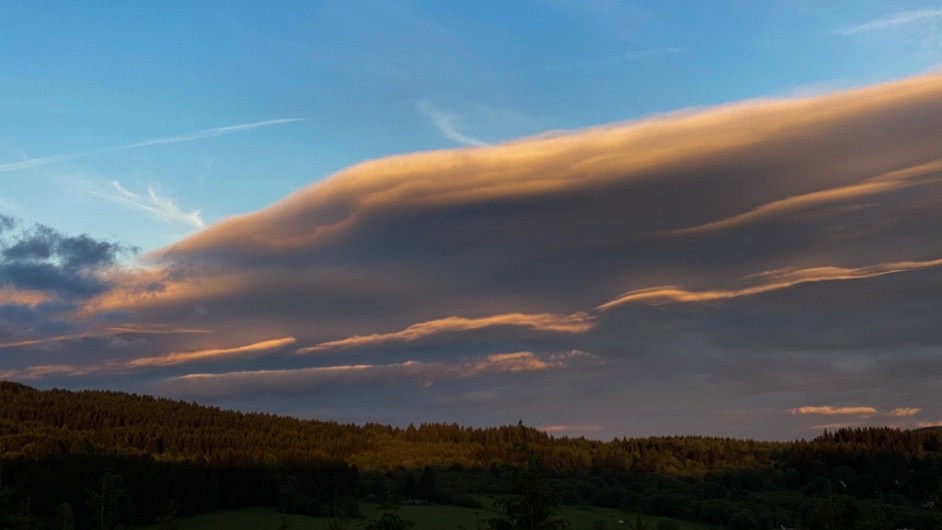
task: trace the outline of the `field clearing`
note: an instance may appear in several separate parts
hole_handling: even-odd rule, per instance
[[[182,519],[184,530],[278,530],[284,520],[290,530],[324,530],[323,518],[288,514],[283,516],[276,507],[254,507],[237,510],[224,510]],[[482,528],[486,528],[486,520],[501,514],[491,508],[476,509],[442,505],[438,506],[402,506],[397,513],[403,518],[417,522],[412,530],[456,530],[459,525],[468,530],[477,530],[476,521],[480,519]],[[635,513],[620,510],[585,506],[564,506],[561,515],[572,523],[571,530],[594,530],[596,521],[605,521],[604,530],[634,529]],[[364,517],[351,520],[350,530],[364,527],[370,517],[379,517],[378,504],[360,502],[360,508]],[[678,530],[709,530],[708,526],[676,520]],[[649,530],[656,530],[661,517],[645,517]],[[140,530],[158,530],[157,525],[150,525]],[[490,499],[481,499],[488,507]]]

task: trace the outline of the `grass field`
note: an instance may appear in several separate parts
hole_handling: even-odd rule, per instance
[[[237,510],[218,511],[182,520],[185,530],[277,530],[284,519],[291,530],[324,530],[323,519],[297,515],[282,515],[276,507],[256,507]],[[481,519],[482,527],[486,527],[484,521],[489,518],[499,516],[499,512],[490,508],[476,509],[447,506],[402,506],[398,513],[403,518],[417,522],[412,530],[456,530],[460,525],[469,530],[476,530],[476,519]],[[571,530],[595,530],[596,521],[605,521],[604,530],[634,529],[635,513],[612,509],[577,506],[564,506],[561,515],[572,523]],[[364,518],[351,520],[350,530],[362,528],[370,517],[378,517],[380,513],[375,504],[363,502],[359,504]],[[676,521],[678,530],[709,530],[708,526],[680,521]],[[657,530],[660,518],[646,517],[649,530]],[[141,530],[157,530],[157,526],[148,526]],[[490,500],[482,499],[488,507]]]

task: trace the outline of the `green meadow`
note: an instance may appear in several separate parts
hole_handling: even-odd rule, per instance
[[[237,510],[223,510],[181,519],[184,530],[279,530],[285,525],[292,530],[321,530],[325,528],[322,518],[288,514],[282,514],[276,507],[254,507]],[[442,505],[438,506],[401,506],[397,513],[400,517],[417,522],[412,530],[456,530],[460,526],[468,530],[476,530],[478,520],[485,529],[487,519],[500,516],[500,512],[491,508],[476,509]],[[585,506],[564,506],[559,515],[571,522],[571,530],[603,530],[634,529],[637,514],[620,510]],[[665,518],[653,517],[644,517],[647,529],[671,528],[675,530],[709,530],[709,526]],[[361,502],[360,506],[363,517],[350,520],[350,530],[362,528],[369,519],[381,515],[377,504]],[[158,530],[158,525],[150,525],[140,530]],[[487,507],[490,503],[490,499],[482,499]]]

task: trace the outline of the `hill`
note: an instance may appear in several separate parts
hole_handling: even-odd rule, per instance
[[[95,391],[38,390],[18,383],[0,381],[0,476],[9,513],[28,498],[32,513],[51,519],[62,504],[69,503],[77,519],[90,517],[90,492],[124,499],[125,520],[150,524],[173,498],[186,513],[280,503],[287,511],[316,515],[328,511],[339,500],[353,507],[358,499],[376,499],[391,491],[406,498],[419,473],[434,476],[435,502],[472,504],[470,494],[507,494],[508,477],[519,458],[513,443],[519,435],[517,427],[474,428],[432,423],[402,429],[378,424],[357,425],[305,420],[267,414],[247,414],[178,401],[117,392]],[[646,513],[747,529],[810,522],[819,503],[836,495],[846,496],[861,513],[881,508],[893,518],[916,529],[930,523],[939,496],[942,431],[935,429],[904,431],[886,428],[828,431],[812,441],[770,442],[692,436],[620,439],[604,442],[582,438],[555,437],[529,429],[529,445],[551,470],[551,486],[567,503],[642,510]]]

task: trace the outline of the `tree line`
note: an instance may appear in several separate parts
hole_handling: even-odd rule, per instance
[[[224,410],[185,402],[117,392],[94,391],[38,390],[18,383],[0,382],[0,493],[0,507],[9,519],[28,512],[47,522],[66,517],[66,503],[82,529],[93,518],[92,495],[118,474],[132,502],[114,513],[125,524],[152,523],[174,499],[183,515],[218,509],[277,503],[290,513],[329,514],[342,503],[344,512],[358,513],[357,499],[382,500],[391,492],[398,501],[412,499],[475,506],[480,495],[504,496],[513,492],[513,475],[524,457],[513,448],[520,435],[519,426],[477,428],[431,423],[401,428],[375,424],[357,425]],[[939,506],[942,435],[938,429],[901,430],[888,428],[838,429],[808,441],[775,442],[692,436],[613,439],[607,442],[550,435],[526,428],[528,451],[545,465],[548,486],[565,504],[592,504],[667,516],[736,529],[810,525],[821,504],[831,499],[842,511],[868,517],[880,509],[887,519],[914,528],[929,527]]]

